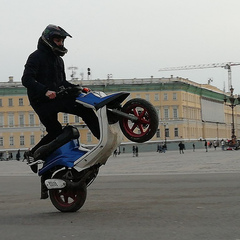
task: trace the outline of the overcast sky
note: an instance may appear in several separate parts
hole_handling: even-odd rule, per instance
[[[240,62],[240,0],[68,0],[43,0],[39,1],[31,0],[0,0],[0,29],[1,33],[0,76],[0,82],[7,82],[9,76],[13,76],[15,81],[20,81],[27,56],[36,49],[37,41],[45,27],[49,24],[55,24],[62,27],[74,37],[65,41],[65,46],[69,51],[64,57],[66,72],[69,80],[71,71],[67,67],[79,67],[75,76],[80,78],[81,71],[87,78],[87,68],[91,67],[92,79],[106,79],[108,74],[112,74],[115,79],[125,78],[168,77],[172,75],[187,78],[198,83],[206,83],[210,77],[214,80],[211,84],[223,90],[224,82],[227,89],[228,78],[227,70],[220,68],[159,72],[159,68],[231,62]],[[232,67],[232,82],[236,93],[240,94],[240,65]]]

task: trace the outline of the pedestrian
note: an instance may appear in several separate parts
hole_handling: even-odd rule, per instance
[[[193,145],[193,152],[195,152],[195,144],[193,143],[192,147]]]
[[[116,157],[117,155],[117,149],[115,149],[113,153],[113,156]]]
[[[160,144],[158,144],[157,147],[157,152],[160,152]]]
[[[217,147],[217,142],[218,141],[214,140],[213,144],[215,151]]]
[[[16,156],[16,160],[19,161],[21,156],[20,155],[20,148],[17,152]]]
[[[135,149],[135,154],[137,158],[138,156],[138,146],[136,146]]]
[[[222,138],[221,143],[221,147],[224,152],[225,149],[225,142]]]
[[[98,120],[96,115],[92,109],[87,108],[80,104],[76,107],[75,98],[56,98],[56,94],[59,90],[70,87],[74,88],[77,86],[67,81],[62,57],[68,52],[64,45],[65,37],[73,37],[59,26],[53,25],[48,25],[43,32],[38,41],[37,50],[30,54],[27,60],[22,78],[22,83],[27,89],[27,94],[32,107],[38,115],[41,122],[46,128],[47,133],[36,146],[31,149],[27,154],[31,161],[34,161],[33,156],[34,153],[39,147],[48,143],[55,139],[58,135],[62,133],[62,126],[57,117],[58,113],[62,112],[80,116],[87,125],[95,137],[99,139],[100,135]],[[37,172],[37,166],[36,164],[31,167],[34,172]]]
[[[157,148],[157,152],[162,153],[163,149],[163,146],[160,142],[160,144],[158,144]]]
[[[167,149],[167,146],[165,142],[162,147],[162,151],[165,153]]]
[[[136,150],[135,146],[132,147],[133,157],[135,157],[136,151]]]
[[[119,145],[117,152],[118,156],[119,155],[121,154],[121,150]]]
[[[184,151],[183,151],[185,147],[183,143],[181,142],[177,145],[179,146],[179,150],[180,154],[183,153],[184,155]]]
[[[6,152],[6,161],[10,160],[9,159],[9,154],[7,150]]]
[[[206,152],[208,152],[208,144],[206,140],[205,139],[205,143],[204,144]]]

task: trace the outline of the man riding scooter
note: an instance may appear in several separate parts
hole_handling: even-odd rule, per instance
[[[66,80],[66,76],[64,68],[64,63],[62,57],[67,53],[67,49],[64,46],[65,37],[73,37],[59,26],[53,25],[48,25],[43,32],[38,41],[37,50],[30,54],[27,60],[22,78],[22,84],[26,87],[29,100],[32,107],[38,115],[41,122],[45,127],[47,132],[47,135],[43,137],[37,145],[27,152],[28,160],[29,163],[34,161],[33,155],[38,148],[51,142],[52,141],[63,132],[61,123],[58,121],[57,114],[61,112],[72,114],[80,116],[87,125],[95,137],[99,139],[100,134],[99,129],[99,124],[96,115],[92,109],[86,108],[84,106],[76,107],[75,98],[57,98],[56,92],[64,88],[75,87],[75,86]],[[41,198],[44,199],[48,197],[47,190],[42,183],[43,186]],[[33,172],[38,173],[37,164],[33,164],[31,168]]]

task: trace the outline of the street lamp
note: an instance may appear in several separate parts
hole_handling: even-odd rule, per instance
[[[164,122],[163,124],[164,128],[164,131],[165,143],[164,145],[167,147],[167,143],[166,145],[167,141],[167,134],[166,129],[168,125],[168,124]]]
[[[230,96],[226,96],[225,94],[224,101],[227,106],[229,106],[232,110],[232,131],[231,129],[232,134],[231,139],[232,139],[231,141],[231,145],[234,146],[236,145],[236,137],[235,132],[234,115],[234,109],[236,105],[240,104],[240,98],[239,94],[237,98],[235,98],[233,94],[234,89],[231,85],[230,92]],[[228,101],[231,103],[227,104],[226,104],[227,102]]]

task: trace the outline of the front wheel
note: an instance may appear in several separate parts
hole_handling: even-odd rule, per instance
[[[63,212],[75,212],[79,210],[84,204],[86,199],[87,194],[87,190],[86,183],[79,188],[75,189],[72,188],[56,189],[49,190],[49,193],[52,204],[60,211]],[[64,179],[66,174],[66,170],[61,170],[55,174],[53,178]]]
[[[152,104],[145,100],[140,98],[130,99],[122,108],[122,111],[128,114],[136,116],[138,119],[134,122],[126,118],[122,118],[119,123],[122,131],[125,136],[130,140],[134,142],[140,143],[145,142],[149,140],[153,137],[157,130],[158,126],[158,121],[159,123],[158,116],[156,110]]]

